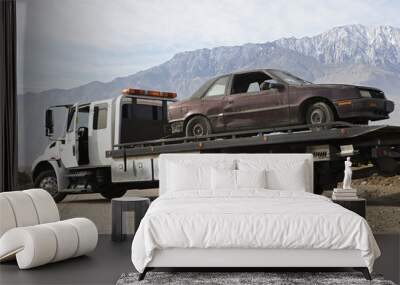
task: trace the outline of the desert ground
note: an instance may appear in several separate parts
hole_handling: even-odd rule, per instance
[[[377,233],[387,233],[400,232],[400,175],[398,175],[387,177],[379,175],[375,169],[371,167],[364,170],[369,172],[369,177],[365,178],[355,179],[353,182],[353,187],[357,189],[360,197],[367,199],[367,219],[373,231]]]
[[[357,189],[359,196],[367,199],[367,214],[366,218],[374,233],[400,233],[400,174],[394,176],[388,177],[378,174],[378,171],[373,167],[364,167],[359,169],[355,169],[353,173],[353,182],[352,186]],[[98,194],[85,194],[83,195],[70,195],[62,202],[58,204],[62,220],[64,219],[81,216],[86,217],[94,221],[98,227],[99,233],[108,234],[111,232],[111,203]],[[151,189],[147,190],[129,190],[126,195],[133,196],[156,197],[158,194],[158,189]],[[325,191],[323,195],[330,196],[331,191]],[[22,189],[30,188],[26,183]],[[127,224],[128,230],[132,230]],[[341,183],[337,184],[340,188]],[[128,215],[134,215],[133,213]]]
[[[353,169],[353,176],[352,187],[357,189],[358,196],[367,200],[366,218],[374,233],[400,233],[400,174],[393,176],[386,176],[379,174],[379,171],[372,165],[362,167]],[[331,197],[331,191],[325,191],[324,195]],[[341,183],[338,183],[338,187],[341,187]]]

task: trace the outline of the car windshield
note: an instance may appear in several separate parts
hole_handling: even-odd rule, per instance
[[[312,84],[311,82],[304,80],[289,73],[282,71],[278,70],[274,70],[272,73],[278,77],[282,80],[290,85],[305,85]]]

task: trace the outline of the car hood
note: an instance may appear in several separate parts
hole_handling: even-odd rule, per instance
[[[294,86],[290,86],[293,87],[298,88],[317,89],[351,89],[355,88],[358,89],[369,90],[373,91],[382,92],[382,90],[373,87],[357,85],[343,84],[307,84],[309,85]]]

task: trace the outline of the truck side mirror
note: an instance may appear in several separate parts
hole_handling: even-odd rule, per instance
[[[47,137],[51,137],[54,133],[53,113],[54,112],[50,109],[47,109],[45,115],[45,133]]]

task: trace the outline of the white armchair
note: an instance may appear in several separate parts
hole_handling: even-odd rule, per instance
[[[58,209],[53,199],[49,193],[41,189],[30,189],[30,190],[0,193],[0,262],[16,259],[20,269],[26,269],[83,255],[95,249],[98,239],[98,233],[95,224],[91,221],[85,218],[77,218],[61,221],[60,220]]]

